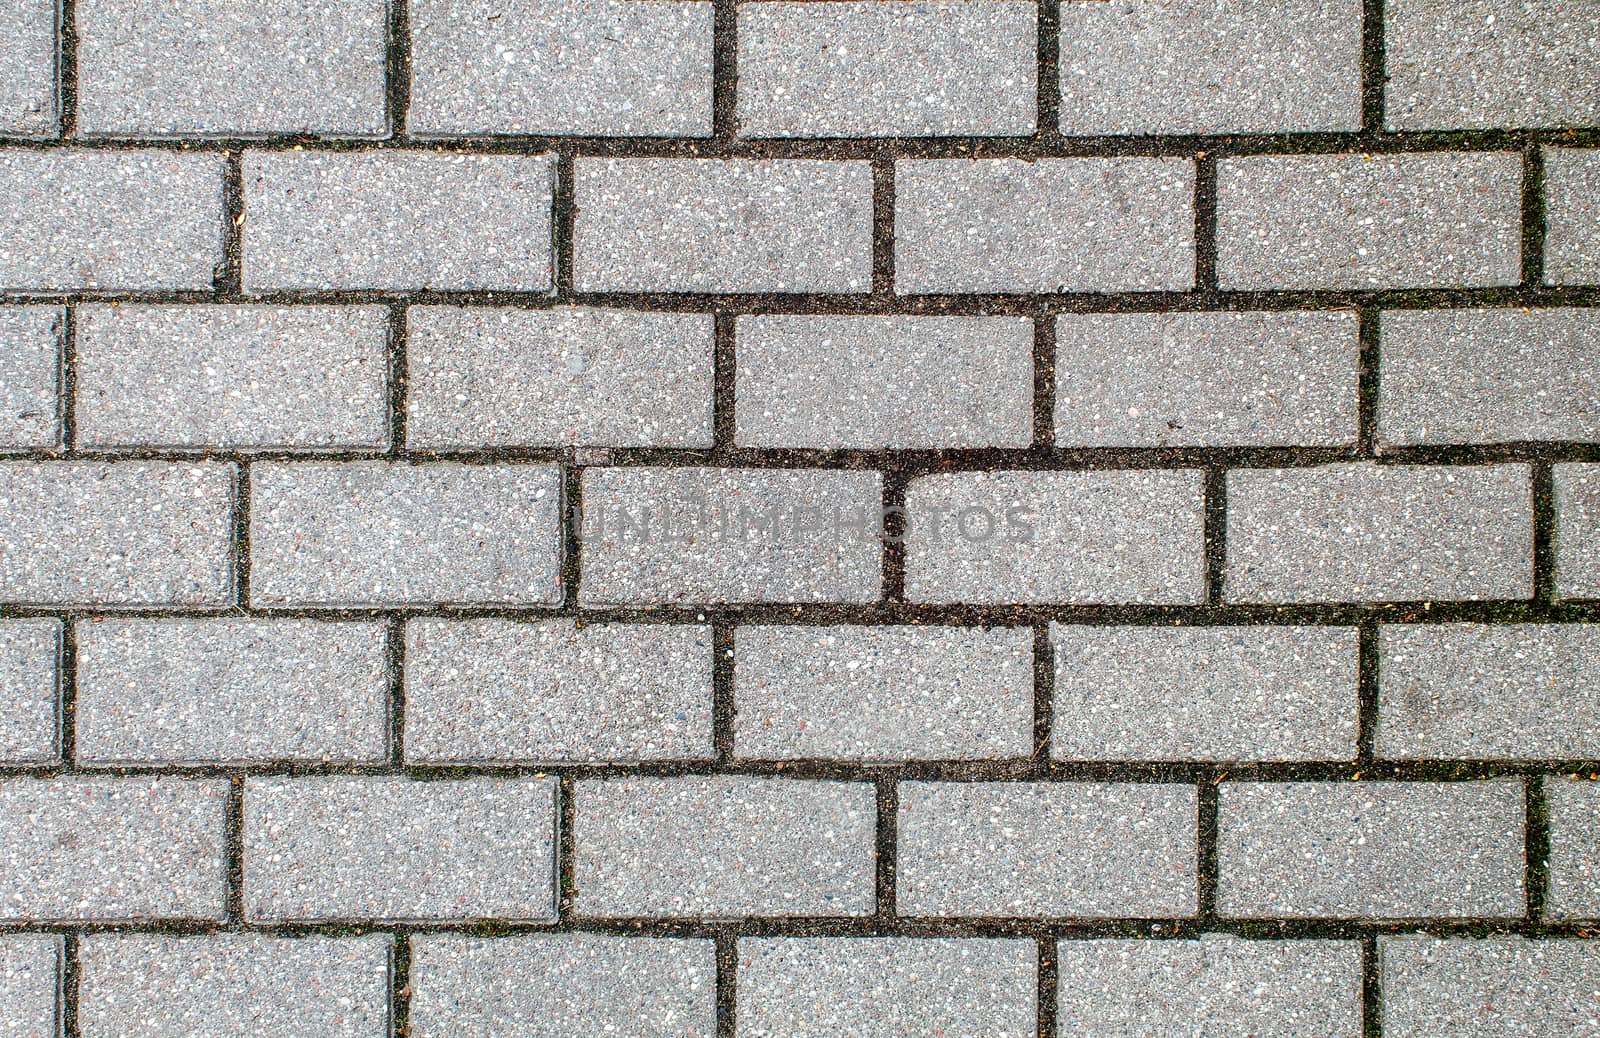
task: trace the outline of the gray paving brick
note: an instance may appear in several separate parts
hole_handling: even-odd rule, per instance
[[[714,943],[710,940],[623,937],[589,934],[574,934],[480,938],[444,934],[418,936],[411,941],[409,1032],[417,1038],[495,1038],[513,1033],[524,1038],[562,1038],[573,1035],[627,1034],[643,1038],[711,1038],[716,1032],[716,967]]]
[[[0,541],[0,601],[40,605],[71,604],[142,607],[223,605],[233,603],[232,520],[235,468],[231,464],[150,462],[13,462],[0,462],[0,528],[8,532]]]
[[[474,155],[394,151],[342,152],[247,152],[243,161],[243,182],[247,219],[243,226],[243,284],[249,292],[278,289],[503,290],[541,291],[552,287],[551,215],[554,167],[548,155]]]
[[[76,7],[79,134],[90,135],[243,135],[299,133],[376,137],[386,133],[385,93],[386,5],[382,0],[345,0],[336,4],[305,0],[258,0],[244,5],[231,0],[189,0],[179,7],[159,0],[80,0]]]
[[[1030,2],[897,3],[898,2],[774,2],[745,6],[738,15],[738,121],[742,135],[754,137],[858,137],[1025,136],[1035,131],[1035,114],[1038,7]]]
[[[1182,291],[1194,286],[1194,162],[1190,158],[1072,158],[1025,161],[1009,159],[904,160],[896,163],[895,259],[896,291],[902,293]]]
[[[61,334],[64,318],[59,307],[0,307],[0,450],[56,447],[60,443],[59,390],[62,378]]]
[[[1600,918],[1600,783],[1587,778],[1546,777],[1543,782],[1549,829],[1549,848],[1546,860],[1549,868],[1546,913],[1551,919]]]
[[[1600,284],[1600,200],[1600,149],[1583,150],[1546,148],[1544,152],[1546,185],[1545,240],[1544,270],[1546,282],[1552,284]]]
[[[244,901],[247,917],[255,922],[372,919],[403,921],[495,919],[551,922],[555,919],[554,846],[556,831],[555,780],[543,777],[420,782],[383,776],[318,776],[294,778],[249,778],[244,791]]]
[[[0,193],[8,202],[0,211],[0,288],[21,292],[92,290],[210,290],[222,253],[223,156],[166,150],[0,150]]]
[[[92,447],[136,445],[176,449],[230,448],[297,449],[383,448],[388,446],[387,315],[383,307],[149,306],[123,304],[79,307],[76,354],[76,406],[78,445]]]
[[[499,134],[709,137],[712,124],[712,6],[703,2],[656,2],[644,4],[620,0],[538,0],[507,6],[488,0],[414,0],[409,11],[412,45],[410,132],[430,135]]]
[[[13,619],[0,622],[0,763],[49,763],[59,760],[59,728],[58,705],[60,683],[61,623],[54,619]]]
[[[413,449],[519,446],[711,447],[713,440],[713,315],[574,309],[543,311],[423,307],[408,311],[407,442]]]
[[[0,132],[29,137],[54,137],[60,132],[56,80],[56,0],[9,0],[0,10]]]
[[[1522,159],[1517,153],[1440,153],[1379,156],[1357,155],[1252,156],[1219,160],[1217,178],[1218,283],[1225,289],[1354,289],[1499,286],[1520,284]]]
[[[586,469],[583,475],[583,552],[580,600],[585,607],[624,603],[745,602],[865,602],[878,600],[881,584],[880,544],[881,478],[876,472],[810,470],[629,467]]]
[[[1380,985],[1383,993],[1382,1032],[1387,1038],[1478,1038],[1489,1034],[1517,1038],[1574,1038],[1594,1034],[1600,1022],[1595,1006],[1600,996],[1600,943],[1590,940],[1552,939],[1529,940],[1508,934],[1481,938],[1442,939],[1418,935],[1379,937]]]
[[[1556,514],[1555,573],[1557,597],[1565,598],[1600,598],[1600,464],[1568,463],[1553,465],[1553,495]]]
[[[716,756],[712,735],[712,640],[709,626],[649,624],[575,624],[569,620],[542,622],[416,620],[407,624],[405,657],[406,707],[405,755],[408,762],[632,762],[658,760],[707,760]]]
[[[1353,760],[1357,752],[1357,633],[1353,627],[1285,626],[1189,627],[1109,627],[1056,624],[1050,631],[1056,665],[1051,755],[1058,760],[1184,760],[1236,761]]]
[[[229,618],[158,620],[102,618],[77,623],[76,751],[79,762],[101,764],[196,764],[289,761],[383,762],[387,756],[387,694],[384,625],[375,622],[337,623],[297,619]]]
[[[1310,918],[1522,917],[1524,910],[1524,791],[1518,779],[1471,782],[1374,782],[1224,783],[1220,786],[1218,911],[1224,916]]]
[[[1362,1034],[1362,960],[1359,942],[1323,940],[1247,940],[1220,934],[1207,934],[1198,939],[1160,940],[1141,939],[1061,940],[1055,946],[1059,973],[1057,1038],[1188,1038],[1199,1035],[1239,1034],[1260,1038],[1299,1038],[1312,1034],[1329,1038],[1359,1038]]]
[[[192,780],[166,777],[118,778],[65,777],[48,779],[18,778],[0,782],[0,920],[39,923],[79,921],[140,922],[167,919],[221,920],[224,915],[225,805],[229,784],[226,780]]]
[[[1060,15],[1061,132],[1068,135],[1267,133],[1354,130],[1361,126],[1362,9],[1360,0],[1302,0],[1266,5],[1239,0],[1156,0],[1143,3],[1064,3]]]
[[[425,604],[550,604],[560,601],[560,512],[563,488],[558,467],[533,465],[392,464],[385,462],[257,464],[252,471],[251,532],[251,594],[257,605],[399,606]]]
[[[738,957],[736,1034],[742,1038],[773,1038],[790,1035],[852,1035],[861,1038],[898,1038],[908,1035],[981,1035],[987,1038],[1030,1038],[1037,1033],[1037,954],[1033,941],[1014,939],[814,938],[740,938]]]
[[[1056,444],[1067,447],[1242,446],[1332,446],[1353,444],[1357,438],[1358,323],[1354,312],[1302,313],[1166,313],[1072,314],[1056,318]]]
[[[1600,78],[1600,10],[1590,3],[1561,0],[1389,0],[1385,8],[1385,125],[1393,130],[1454,129],[1591,125],[1600,122],[1600,93],[1593,86]]]
[[[79,1034],[84,1038],[117,1038],[135,1032],[143,1038],[201,1038],[224,1033],[253,1035],[262,1038],[379,1038],[389,1035],[389,984],[391,936],[378,934],[338,938],[318,936],[283,938],[252,934],[188,936],[92,934],[80,943]]]
[[[33,934],[11,934],[0,937],[0,1038],[48,1038],[59,1034],[61,1025],[57,1013],[62,987],[63,939],[57,935]]]
[[[1197,910],[1196,865],[1198,798],[1191,785],[1070,782],[1050,783],[904,783],[899,786],[897,904],[901,915],[922,917],[997,916],[1040,918],[1089,918],[1193,916]]]
[[[872,287],[872,178],[869,163],[813,160],[597,159],[576,162],[575,283],[579,291],[838,293],[867,293]]]
[[[575,908],[581,915],[623,917],[864,916],[874,911],[874,848],[876,811],[872,784],[733,776],[637,778],[577,782],[575,793]]]
[[[1075,472],[966,472],[913,479],[907,491],[906,597],[911,602],[1014,603],[1195,603],[1205,600],[1202,483],[1198,470]]]
[[[739,318],[737,331],[736,442],[746,446],[829,448],[900,448],[1028,446],[1032,438],[1033,324],[1027,318],[754,316]]]
[[[1307,468],[1234,470],[1227,474],[1227,565],[1225,595],[1231,601],[1258,602],[1380,601],[1527,598],[1532,593],[1532,510],[1530,472],[1526,465],[1454,466],[1383,466],[1349,463]]]
[[[1580,624],[1505,624],[1385,625],[1380,632],[1379,702],[1376,749],[1381,757],[1407,759],[1568,759],[1600,756],[1600,626]]]
[[[1029,628],[744,626],[736,631],[734,753],[752,759],[829,759],[877,761],[1027,758],[1033,750],[1033,639]]]

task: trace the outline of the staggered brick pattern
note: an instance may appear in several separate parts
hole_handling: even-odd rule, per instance
[[[1594,1038],[1600,1031],[1600,12],[1596,0],[339,0],[0,0],[0,1038],[468,1038],[599,1035],[1064,1038]]]

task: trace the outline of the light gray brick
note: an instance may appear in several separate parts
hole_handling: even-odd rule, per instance
[[[965,472],[912,479],[907,492],[906,597],[911,602],[1111,604],[1141,602],[1168,604],[1197,603],[1205,598],[1202,480],[1198,470],[1077,472]]]
[[[227,605],[233,602],[232,516],[235,468],[232,464],[149,462],[14,462],[0,462],[0,528],[8,532],[0,541],[0,601],[42,605],[71,604],[142,607]]]
[[[472,155],[423,152],[292,152],[247,152],[242,163],[247,219],[243,226],[243,282],[249,292],[278,289],[503,290],[542,291],[552,287],[551,219],[554,166],[548,155]]]
[[[1592,3],[1563,0],[1389,0],[1385,8],[1385,126],[1399,130],[1583,126],[1600,122],[1600,93],[1594,86],[1600,79],[1600,11]]]
[[[429,604],[550,604],[560,601],[560,513],[563,485],[558,467],[529,465],[394,464],[383,462],[257,464],[252,473],[251,535],[253,600],[260,605],[397,606]]]
[[[389,1035],[389,984],[391,937],[383,933],[341,938],[317,936],[285,938],[243,933],[194,936],[91,934],[80,942],[79,1032],[82,1038],[120,1038],[133,1032],[144,1038],[199,1038],[226,1033],[272,1038],[382,1038]]]
[[[381,763],[387,758],[387,687],[383,624],[233,617],[161,620],[99,618],[77,623],[76,749],[79,762],[99,764],[200,764],[292,761]]]
[[[1546,860],[1549,868],[1546,914],[1553,919],[1600,919],[1600,783],[1591,778],[1546,777],[1543,782],[1549,829],[1549,848]]]
[[[54,619],[14,619],[0,622],[0,764],[51,763],[59,760],[59,715],[61,623]]]
[[[773,2],[743,7],[738,18],[738,121],[742,135],[754,137],[859,137],[1028,136],[1035,130],[1035,114],[1038,7],[1030,2],[899,3],[895,2]]]
[[[170,150],[0,150],[0,193],[8,202],[0,211],[0,288],[21,292],[92,290],[209,290],[222,257],[223,156]]]
[[[1227,474],[1227,567],[1225,593],[1230,601],[1271,602],[1462,600],[1530,597],[1532,590],[1532,510],[1530,472],[1526,465],[1456,466],[1383,466],[1349,463],[1307,468],[1234,470]]]
[[[0,937],[0,1038],[49,1038],[60,1034],[61,1023],[56,1013],[62,999],[62,964],[65,959],[62,936],[50,934],[8,934]]]
[[[713,6],[703,2],[634,3],[629,0],[529,0],[510,6],[487,0],[414,0],[409,9],[412,45],[412,88],[408,127],[411,132],[429,135],[498,134],[709,137],[712,126]]]
[[[1286,626],[1188,627],[1108,627],[1056,624],[1050,629],[1056,665],[1051,754],[1057,760],[1131,760],[1234,761],[1353,760],[1357,752],[1357,635],[1354,627]]]
[[[881,761],[1027,758],[1033,751],[1033,639],[1029,628],[745,626],[736,631],[734,750],[739,757],[768,760],[821,758],[877,762]]]
[[[58,307],[0,307],[0,450],[56,447],[60,442],[59,390],[62,380],[61,332],[64,326],[63,313]]]
[[[999,916],[1041,918],[1090,918],[1192,916],[1197,910],[1197,791],[1192,785],[1070,782],[1046,783],[905,783],[899,786],[897,900],[900,914],[918,917]]]
[[[1223,289],[1355,289],[1500,286],[1520,283],[1522,160],[1517,153],[1440,153],[1381,155],[1256,156],[1224,159],[1218,162],[1217,274]]]
[[[867,293],[872,287],[872,174],[865,161],[672,159],[580,159],[576,164],[575,280],[578,291]]]
[[[1520,918],[1524,911],[1524,792],[1518,779],[1471,782],[1373,782],[1225,783],[1220,786],[1218,911],[1226,917],[1324,917],[1382,919],[1432,917]]]
[[[1221,934],[1207,934],[1198,939],[1158,940],[1145,939],[1061,940],[1055,946],[1059,975],[1057,1011],[1058,1038],[1185,1038],[1193,1036],[1233,1034],[1264,1038],[1359,1038],[1362,1034],[1362,956],[1359,942],[1324,940],[1247,940]]]
[[[76,365],[78,445],[91,447],[146,446],[173,449],[298,449],[383,448],[388,446],[387,315],[383,307],[149,306],[123,304],[79,307]]]
[[[907,1035],[981,1035],[985,1038],[1030,1038],[1037,1033],[1037,953],[1033,941],[1015,939],[783,937],[739,939],[736,1034],[742,1038],[774,1038],[791,1035],[851,1035],[860,1038],[900,1038]]]
[[[1056,444],[1066,447],[1294,446],[1342,446],[1356,442],[1359,359],[1358,323],[1354,312],[1208,313],[1065,314],[1056,319]]]
[[[587,607],[622,603],[751,602],[867,602],[878,600],[881,586],[880,544],[881,478],[876,472],[789,469],[631,468],[587,468],[583,475],[583,552],[580,600]]]
[[[60,132],[56,79],[56,0],[9,0],[0,10],[0,132],[28,137],[54,137]]]
[[[1546,148],[1544,152],[1546,185],[1544,280],[1551,284],[1600,284],[1600,149],[1583,150]],[[1600,36],[1596,36],[1596,63],[1600,71]]]
[[[1195,275],[1194,162],[1189,158],[1113,158],[904,160],[896,163],[895,260],[898,293],[1183,291],[1193,287]]]
[[[638,778],[577,782],[575,796],[575,907],[582,915],[620,917],[864,916],[873,913],[876,809],[872,784],[733,776]]]
[[[1520,759],[1600,757],[1600,626],[1580,624],[1446,624],[1442,625],[1383,625],[1380,635],[1379,698],[1376,750],[1380,757],[1406,759]]]
[[[1555,573],[1557,596],[1563,598],[1600,598],[1600,464],[1567,463],[1553,465],[1553,496],[1556,515]]]
[[[201,135],[226,136],[301,133],[377,137],[386,133],[385,70],[387,5],[381,0],[344,0],[335,4],[302,0],[188,0],[180,6],[160,0],[81,0],[77,7],[78,133],[86,135]]]
[[[166,919],[222,920],[224,912],[226,780],[193,780],[174,778],[21,778],[0,782],[0,920],[39,923],[78,921],[145,922]]]
[[[244,791],[244,901],[247,918],[257,922],[368,919],[411,921],[488,919],[554,921],[554,843],[556,836],[556,782],[550,778],[474,779],[424,782],[383,776],[318,776],[294,778],[249,778]]]
[[[1600,1029],[1600,941],[1564,939],[1528,939],[1504,934],[1482,938],[1442,939],[1419,935],[1379,937],[1380,985],[1383,993],[1382,1032],[1387,1038],[1479,1038],[1490,1034],[1510,1038],[1582,1038]]]
[[[713,315],[574,309],[543,311],[424,307],[408,311],[407,442],[413,449],[540,446],[655,447],[708,448],[713,442]]]
[[[716,967],[714,942],[708,940],[622,937],[590,934],[572,934],[483,938],[441,934],[417,936],[411,943],[409,1032],[417,1038],[492,1038],[512,1034],[529,1038],[562,1038],[573,1035],[627,1034],[641,1038],[711,1038],[716,1032]]]
[[[575,624],[569,620],[542,622],[415,620],[407,624],[405,657],[406,709],[405,755],[408,762],[437,763],[520,761],[559,762],[625,762],[711,759],[716,755],[712,735],[712,638],[708,626],[649,624]]]

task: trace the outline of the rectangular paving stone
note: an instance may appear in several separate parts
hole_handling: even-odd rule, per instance
[[[233,522],[235,467],[231,464],[137,461],[111,463],[0,461],[0,528],[9,532],[0,541],[0,601],[23,604],[149,607],[211,607],[233,604]]]
[[[200,1038],[223,1033],[248,1034],[262,1038],[378,1038],[389,1035],[389,981],[392,938],[385,933],[337,938],[320,936],[286,938],[240,933],[185,937],[158,935],[92,934],[80,939],[78,1012],[81,1038],[121,1038],[133,1025],[144,1038]]]
[[[870,602],[879,599],[881,584],[881,477],[875,472],[805,469],[626,468],[587,468],[582,475],[583,530],[580,602],[585,606],[706,602]]]
[[[409,131],[429,135],[503,134],[709,137],[712,126],[713,9],[710,3],[615,0],[537,0],[510,5],[484,0],[414,0],[409,9],[412,50]]]
[[[172,449],[380,449],[388,446],[387,312],[383,307],[285,306],[150,306],[119,304],[78,308],[75,373],[78,446],[90,447],[142,446]]]
[[[369,920],[414,921],[494,919],[546,922],[555,920],[556,781],[547,777],[418,781],[382,776],[250,777],[244,789],[244,904],[247,917],[253,922]]]
[[[1555,920],[1600,918],[1600,783],[1590,778],[1568,778],[1549,776],[1542,780],[1548,820],[1548,885],[1546,897],[1546,916]]]
[[[1188,290],[1195,282],[1194,162],[1190,158],[1113,158],[901,160],[895,164],[895,290],[901,294],[994,292],[1089,293]]]
[[[1532,510],[1530,472],[1526,465],[1448,466],[1378,466],[1362,462],[1292,469],[1239,469],[1227,473],[1226,598],[1238,602],[1362,602],[1528,598],[1532,592]]]
[[[1354,627],[1260,625],[1215,627],[1111,627],[1056,623],[1051,629],[1055,671],[1051,755],[1056,760],[1271,761],[1355,759],[1358,726],[1357,633]]]
[[[223,157],[219,154],[190,153],[173,150],[10,150],[0,150],[0,193],[8,202],[0,211],[0,289],[21,292],[67,292],[79,290],[209,290],[222,257]]]
[[[904,782],[899,785],[897,903],[899,914],[914,917],[1111,918],[1193,916],[1197,910],[1196,864],[1198,801],[1194,786],[1159,783],[1028,782],[946,783]]]
[[[387,759],[388,743],[385,637],[382,623],[227,617],[161,620],[98,618],[77,623],[76,750],[80,763],[192,765],[284,761],[381,763]]]
[[[64,953],[62,936],[52,934],[9,934],[0,937],[0,1038],[46,1038],[60,1034],[58,1010],[61,1000]]]
[[[1230,918],[1520,918],[1524,911],[1524,790],[1515,779],[1466,782],[1225,782],[1220,786],[1218,912]]]
[[[1600,389],[1588,375],[1600,362],[1600,314],[1580,308],[1386,311],[1381,317],[1380,386],[1377,435],[1386,445],[1489,444],[1532,440],[1589,442],[1600,439]]]
[[[1383,625],[1380,632],[1379,700],[1376,749],[1379,757],[1395,759],[1573,759],[1600,756],[1600,625],[1566,624],[1505,624]]]
[[[10,0],[0,10],[0,132],[28,137],[55,137],[60,131],[56,78],[56,40],[57,0]]]
[[[47,779],[15,778],[0,782],[0,920],[35,924],[61,922],[147,922],[167,919],[218,920],[224,919],[225,853],[225,804],[229,787],[228,780],[197,780],[163,777],[117,778],[60,777]]]
[[[57,762],[60,757],[58,704],[60,691],[61,621],[54,619],[11,619],[0,622],[0,764],[39,764]]]
[[[552,288],[551,222],[554,164],[548,155],[473,155],[394,151],[246,153],[243,160],[243,190],[247,218],[243,226],[243,285],[250,293],[278,289],[341,290],[514,290],[538,292]]]
[[[1520,284],[1522,161],[1520,154],[1439,152],[1376,156],[1355,154],[1252,156],[1219,160],[1217,168],[1217,275],[1221,288],[1240,290],[1303,289],[1464,288]]]
[[[478,938],[448,934],[419,935],[411,940],[409,1033],[416,1038],[482,1038],[504,1034],[536,1036],[626,1034],[646,1038],[712,1038],[717,1029],[715,945],[711,940],[574,934]]]
[[[63,311],[55,306],[0,307],[0,451],[55,447],[61,442],[59,392],[62,381],[62,351]]]
[[[1555,566],[1556,596],[1563,598],[1600,598],[1600,464],[1565,463],[1553,465],[1553,501],[1556,513]]]
[[[1020,939],[782,937],[778,938],[741,938],[738,942],[736,1035],[760,1038],[782,1035],[846,1034],[862,1038],[900,1038],[907,1035],[982,1035],[986,1038],[1032,1038],[1037,1032],[1037,954],[1034,942]]]
[[[1547,284],[1600,284],[1600,192],[1600,149],[1585,150],[1545,148],[1545,231],[1544,276]]]
[[[1266,6],[1235,0],[1152,0],[1140,4],[1063,2],[1060,12],[1060,130],[1068,136],[1179,134],[1266,133],[1356,130],[1361,124],[1362,10],[1360,0],[1296,0]]]
[[[402,464],[375,462],[262,463],[253,467],[251,511],[251,595],[256,605],[359,606],[552,604],[560,601],[562,479],[559,468],[543,465]]]
[[[1478,938],[1443,939],[1419,935],[1381,936],[1378,941],[1383,1008],[1381,1022],[1384,1038],[1476,1038],[1490,1034],[1535,1038],[1580,1038],[1600,1026],[1595,1007],[1600,987],[1600,941],[1544,938],[1535,941],[1507,934]]]
[[[560,446],[709,448],[713,442],[713,315],[567,308],[551,311],[418,307],[408,310],[407,444],[414,449]]]
[[[765,760],[818,759],[882,761],[1027,758],[1033,751],[1033,641],[1031,629],[888,626],[744,626],[737,629],[734,669],[734,752],[738,757]]]
[[[737,325],[736,441],[742,446],[830,448],[1026,447],[1032,441],[1033,323],[1027,318],[742,316]]]
[[[387,5],[381,0],[344,0],[335,4],[302,0],[189,0],[180,7],[157,0],[81,0],[76,7],[78,107],[78,132],[83,135],[193,135],[226,136],[302,133],[373,137],[386,133],[385,74]]]
[[[1252,312],[1063,314],[1056,319],[1055,389],[1055,442],[1062,447],[1337,446],[1353,444],[1357,437],[1359,338],[1355,312]]]
[[[576,162],[575,281],[577,291],[624,292],[867,293],[872,281],[872,172],[865,161],[585,158]]]
[[[738,124],[742,135],[752,137],[859,137],[1028,136],[1035,130],[1037,4],[1025,2],[980,2],[913,4],[853,0],[849,2],[773,2],[744,6],[738,14]]]
[[[1300,1038],[1312,1034],[1329,1038],[1359,1038],[1362,1034],[1362,956],[1359,942],[1326,940],[1247,940],[1221,934],[1207,934],[1197,939],[1163,940],[1139,939],[1059,940],[1055,946],[1059,979],[1057,1004],[1058,1038],[1107,1038],[1137,1034],[1154,1038],[1189,1038],[1196,1035],[1233,1034],[1264,1038]]]
[[[737,776],[579,780],[575,786],[575,908],[581,915],[607,917],[687,917],[729,919],[753,916],[864,916],[873,913],[876,809],[872,784]]]
[[[911,602],[968,603],[1185,604],[1205,599],[1202,480],[1199,470],[1104,470],[1059,472],[965,472],[912,479],[907,490],[906,597]]]
[[[407,623],[405,654],[405,758],[410,763],[577,762],[619,762],[713,759],[716,755],[712,734],[712,640],[709,626],[653,624],[576,624],[569,620],[527,623],[488,619],[457,622],[425,619]]]

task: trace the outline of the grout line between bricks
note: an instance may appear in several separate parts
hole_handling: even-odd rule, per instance
[[[570,774],[564,773],[557,778],[557,884],[556,899],[557,925],[563,928],[570,927],[575,914],[576,880],[575,819],[576,808],[575,781]]]
[[[412,46],[408,0],[386,0],[388,10],[385,64],[385,103],[387,120],[391,139],[402,140],[407,137],[411,87],[411,50]]]
[[[893,157],[884,157],[872,159],[872,296],[877,299],[892,302],[894,295],[895,265],[895,166]]]
[[[1034,451],[1049,452],[1055,447],[1054,415],[1056,404],[1056,365],[1057,347],[1056,322],[1053,316],[1041,314],[1033,316],[1033,366],[1032,443]]]
[[[1059,47],[1060,15],[1060,0],[1038,0],[1036,87],[1036,129],[1033,141],[1041,147],[1059,146],[1062,139],[1059,130],[1060,94]]]
[[[576,207],[575,158],[571,149],[561,149],[556,156],[552,194],[553,205],[552,220],[552,283],[554,287],[554,306],[570,302],[575,294],[575,229]]]
[[[79,1038],[80,953],[79,936],[71,931],[63,935],[60,987],[60,1019],[62,1038]]]
[[[390,996],[389,1015],[394,1038],[406,1038],[410,1030],[410,1005],[412,992],[410,982],[411,953],[410,944],[411,933],[409,928],[397,928],[393,935],[392,956],[390,974]]]
[[[733,313],[718,310],[714,317],[713,350],[713,440],[712,459],[723,459],[736,449],[737,421],[737,319]]]
[[[1380,310],[1365,306],[1358,312],[1358,382],[1357,411],[1358,433],[1357,453],[1362,457],[1376,459],[1378,455],[1378,428],[1380,400]]]
[[[1531,463],[1531,482],[1533,537],[1533,601],[1539,605],[1550,607],[1556,605],[1557,562],[1556,555],[1557,512],[1554,496],[1553,466],[1548,459],[1536,459]]]
[[[76,737],[77,661],[77,630],[74,618],[66,617],[62,621],[59,659],[58,690],[59,694],[58,719],[60,773],[73,774],[77,763]]]
[[[1530,927],[1537,928],[1544,918],[1548,891],[1549,821],[1547,805],[1544,794],[1544,779],[1539,773],[1530,773],[1525,778],[1525,865],[1526,921]]]
[[[58,411],[60,434],[58,446],[48,451],[55,456],[71,456],[75,452],[77,437],[77,425],[76,404],[78,317],[77,306],[69,302],[62,306],[59,340],[60,360],[58,390]]]
[[[1218,248],[1217,227],[1218,196],[1217,161],[1214,153],[1201,149],[1195,156],[1194,212],[1195,218],[1194,238],[1195,254],[1195,286],[1199,291],[1217,291],[1217,252]]]
[[[1370,934],[1362,936],[1362,1038],[1382,1038],[1381,964],[1376,938]]]
[[[1203,537],[1205,566],[1206,602],[1211,605],[1223,604],[1226,578],[1227,486],[1227,470],[1222,467],[1214,466],[1205,469],[1203,479]]]
[[[1382,135],[1383,127],[1387,71],[1385,31],[1385,0],[1363,0],[1363,27],[1361,67],[1362,135],[1376,139]]]
[[[1055,681],[1054,656],[1049,624],[1037,623],[1033,627],[1033,759],[1035,770],[1041,774],[1048,774],[1050,758],[1054,710]]]
[[[904,604],[906,591],[906,541],[909,529],[910,518],[907,510],[908,472],[900,467],[885,467],[881,473],[882,487],[881,507],[882,511],[881,591],[883,604]]]
[[[226,151],[224,155],[222,197],[222,245],[223,259],[216,272],[214,285],[217,301],[236,301],[243,298],[242,276],[243,236],[245,218],[242,153],[238,151]]]
[[[1358,626],[1357,660],[1357,763],[1361,769],[1373,769],[1376,757],[1376,743],[1379,712],[1380,649],[1378,623],[1368,618]]]
[[[1059,968],[1054,941],[1050,936],[1041,936],[1036,939],[1037,963],[1037,984],[1036,1001],[1037,1015],[1036,1038],[1058,1038],[1058,1002]]]
[[[78,85],[77,55],[78,41],[76,10],[76,0],[57,0],[56,10],[57,28],[55,61],[57,98],[60,111],[60,133],[63,140],[71,140],[77,134],[77,107]]]
[[[1207,768],[1201,773],[1197,787],[1197,850],[1196,867],[1197,919],[1202,929],[1214,926],[1217,920],[1217,906],[1219,875],[1219,819],[1220,783],[1230,773],[1222,769]]]
[[[244,814],[243,805],[246,774],[242,769],[229,776],[229,792],[224,804],[226,864],[225,887],[225,915],[229,930],[242,929],[247,922],[244,905]]]
[[[405,619],[398,615],[389,615],[385,626],[384,647],[386,678],[388,726],[387,736],[389,765],[393,768],[402,768],[405,764],[404,742],[406,701],[405,678]]]
[[[1524,170],[1522,194],[1522,239],[1521,244],[1522,280],[1524,288],[1537,288],[1543,280],[1546,217],[1544,201],[1545,175],[1543,151],[1541,145],[1529,143],[1524,149]]]
[[[723,929],[714,933],[716,970],[715,1023],[717,1038],[736,1038],[736,1009],[738,957],[737,946],[738,934]]]
[[[715,622],[712,627],[712,705],[713,745],[718,768],[728,768],[732,763],[735,750],[734,725],[736,709],[735,674],[735,627],[725,622]]]
[[[252,494],[251,469],[247,460],[237,466],[234,486],[233,575],[236,607],[241,613],[250,611],[251,563],[250,534],[251,530],[251,500]]]
[[[713,0],[713,51],[712,140],[709,147],[720,154],[737,143],[737,88],[736,84],[738,51],[737,0]]]
[[[898,778],[893,772],[877,775],[875,782],[875,799],[877,808],[874,882],[875,902],[874,923],[885,929],[893,927],[898,917],[897,908]]]

